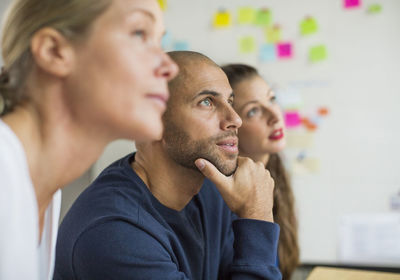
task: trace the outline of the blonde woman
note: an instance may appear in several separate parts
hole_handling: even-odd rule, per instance
[[[275,94],[271,88],[259,74],[256,69],[248,65],[240,64],[231,64],[222,67],[228,78],[235,95],[234,108],[242,120],[242,126],[238,129],[239,145],[239,154],[251,158],[255,161],[262,162],[269,171],[275,182],[273,212],[275,223],[280,224],[280,237],[278,250],[279,256],[278,264],[284,279],[289,279],[297,266],[299,261],[299,251],[297,235],[297,222],[294,210],[294,198],[291,186],[286,174],[285,168],[282,163],[279,154],[285,147],[285,130],[283,116],[281,111],[278,105],[275,101]]]
[[[9,8],[3,28],[1,46],[4,64],[0,77],[0,212],[0,279],[51,279],[54,262],[54,252],[60,204],[59,189],[83,173],[98,158],[106,144],[118,137],[144,141],[159,138],[163,132],[161,118],[168,98],[167,81],[176,75],[177,67],[160,48],[160,41],[164,31],[161,11],[156,0],[15,0]]]

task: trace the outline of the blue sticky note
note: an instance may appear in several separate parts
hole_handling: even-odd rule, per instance
[[[174,44],[174,50],[177,51],[184,51],[189,50],[189,44],[185,41],[176,41]]]
[[[260,57],[259,57],[261,62],[267,62],[276,61],[277,59],[276,49],[275,45],[271,44],[263,44],[260,48]]]
[[[169,32],[166,32],[163,37],[162,40],[161,44],[163,49],[168,49],[172,44],[172,38]]]

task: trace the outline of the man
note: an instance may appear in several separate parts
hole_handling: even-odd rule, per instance
[[[164,134],[161,140],[149,143],[137,143],[137,152],[117,161],[107,168],[77,200],[61,225],[58,240],[55,279],[228,279],[281,279],[276,263],[279,226],[273,223],[272,208],[273,181],[262,164],[257,164],[246,158],[238,158],[237,130],[242,121],[232,108],[233,94],[226,76],[216,64],[203,55],[192,52],[171,52],[171,56],[180,68],[180,73],[169,85],[171,95],[164,118]]]

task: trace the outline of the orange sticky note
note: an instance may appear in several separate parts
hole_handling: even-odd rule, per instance
[[[318,110],[318,114],[321,116],[327,116],[329,113],[329,109],[325,107],[320,107]]]

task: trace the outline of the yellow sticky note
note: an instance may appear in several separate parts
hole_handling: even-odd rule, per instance
[[[317,46],[311,47],[309,53],[309,57],[311,62],[317,62],[325,60],[327,57],[327,50],[325,46],[326,45],[319,45]]]
[[[255,20],[256,12],[257,11],[253,8],[249,7],[243,7],[238,9],[238,23],[241,24],[253,24]]]
[[[259,26],[269,26],[272,22],[272,14],[270,10],[268,9],[259,9],[256,14],[254,23]]]
[[[218,12],[214,14],[213,24],[215,28],[227,27],[231,26],[231,22],[232,22],[231,18],[231,14],[227,11],[218,11]]]
[[[165,11],[167,7],[167,0],[158,0],[158,2],[162,10]]]
[[[267,42],[270,43],[276,43],[280,41],[281,39],[281,30],[279,26],[274,26],[272,27],[268,27],[266,30],[266,34]]]
[[[319,173],[320,169],[320,161],[318,158],[312,157],[310,158],[306,158],[300,161],[296,160],[292,162],[292,172],[297,175],[303,175]]]
[[[240,52],[245,54],[250,53],[252,53],[256,51],[256,42],[254,37],[250,36],[245,36],[239,39],[239,48]]]
[[[318,31],[318,26],[317,21],[313,18],[309,17],[301,21],[300,26],[300,31],[302,35],[307,35],[315,33]]]
[[[287,131],[287,136],[286,141],[288,149],[289,148],[297,148],[304,149],[311,148],[314,144],[314,135],[313,133],[308,131],[306,132],[291,131]]]

